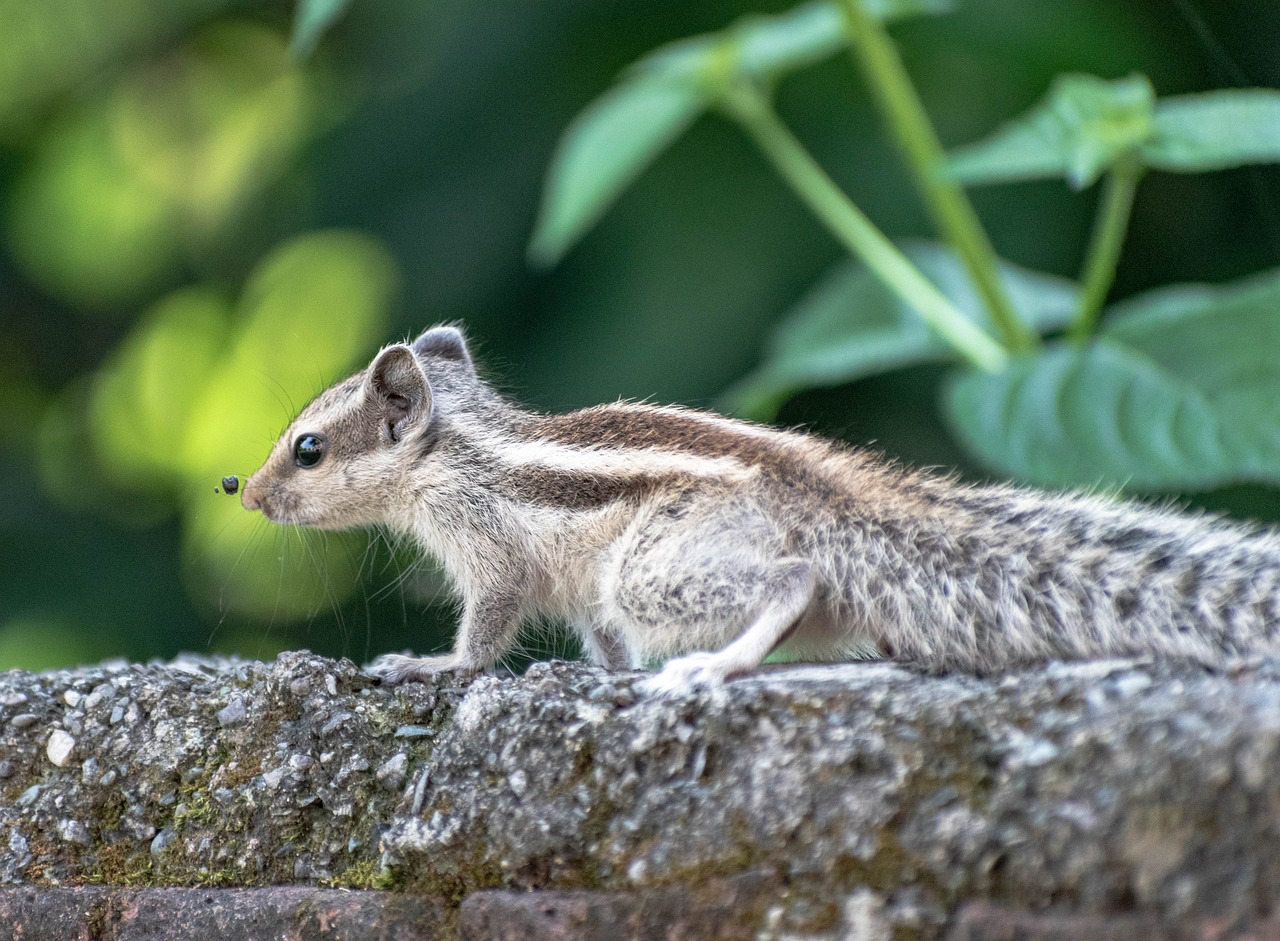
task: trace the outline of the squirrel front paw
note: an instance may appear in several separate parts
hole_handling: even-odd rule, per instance
[[[394,654],[386,654],[378,657],[366,668],[367,672],[379,677],[388,685],[396,685],[409,681],[426,681],[441,673],[451,672],[462,678],[467,678],[477,673],[478,669],[456,655],[452,654],[418,658]]]
[[[699,689],[715,688],[723,684],[729,672],[723,658],[714,653],[701,652],[675,658],[667,662],[659,672],[640,681],[639,688],[642,693],[648,696],[680,695]]]

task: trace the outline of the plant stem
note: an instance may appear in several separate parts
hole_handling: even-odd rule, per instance
[[[1114,165],[1106,177],[1081,276],[1082,289],[1080,304],[1069,330],[1070,339],[1081,344],[1091,336],[1106,298],[1113,283],[1131,213],[1135,192],[1145,169],[1136,159],[1125,159]]]
[[[943,173],[946,155],[900,58],[882,23],[866,11],[862,0],[843,0],[847,33],[870,86],[908,164],[917,189],[937,227],[965,265],[1008,349],[1021,353],[1037,346],[1039,338],[1019,318],[1000,280],[997,255],[963,189]]]
[[[924,321],[969,362],[987,371],[998,371],[1007,363],[1007,352],[942,294],[896,246],[842,192],[773,111],[763,93],[751,84],[737,83],[726,88],[722,101],[730,115],[740,122],[791,187],[848,250],[865,264],[892,292],[917,311]]]

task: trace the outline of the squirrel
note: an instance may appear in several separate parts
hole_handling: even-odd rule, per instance
[[[464,604],[454,650],[424,659],[386,654],[369,668],[389,683],[425,678],[445,670],[470,675],[491,666],[512,647],[521,622],[538,614],[567,620],[595,663],[621,670],[672,657],[645,681],[647,691],[662,695],[749,673],[780,647],[799,659],[844,659],[876,655],[913,661],[934,672],[994,673],[1049,660],[1142,655],[1185,659],[1213,666],[1273,649],[1280,626],[1280,533],[1222,519],[1091,494],[1049,493],[1007,485],[976,485],[898,465],[876,454],[816,437],[684,408],[620,402],[557,415],[530,412],[505,399],[480,377],[460,329],[442,325],[381,350],[366,369],[320,393],[285,431],[261,468],[243,484],[241,504],[275,522],[327,529],[380,526],[411,538],[442,564]]]

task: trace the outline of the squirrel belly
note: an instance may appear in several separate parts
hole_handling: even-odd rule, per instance
[[[674,656],[646,685],[657,693],[749,672],[780,646],[806,659],[841,659],[876,651],[935,669],[988,673],[1051,659],[1153,654],[1214,665],[1273,649],[1280,620],[1280,534],[1243,524],[1093,495],[1052,494],[1008,486],[973,486],[895,465],[874,454],[817,438],[676,407],[617,402],[557,416],[527,412],[500,396],[479,376],[461,332],[437,326],[410,343],[387,346],[366,369],[321,393],[286,430],[261,468],[242,485],[242,504],[276,522],[333,529],[380,525],[411,537],[446,568],[464,605],[453,652],[428,658],[382,657],[372,668],[390,682],[487,669],[511,648],[522,621],[538,615],[562,618],[576,630],[593,661],[617,669]]]

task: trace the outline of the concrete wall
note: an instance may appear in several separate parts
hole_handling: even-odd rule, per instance
[[[27,925],[23,938],[404,938],[974,939],[981,938],[1280,938],[1273,901],[1280,892],[1280,663],[1252,662],[1228,674],[1132,661],[1052,666],[1003,678],[931,677],[886,663],[779,667],[705,693],[658,701],[637,696],[633,677],[572,663],[536,664],[525,676],[380,688],[351,665],[299,652],[268,665],[216,659],[0,675],[0,924]]]

